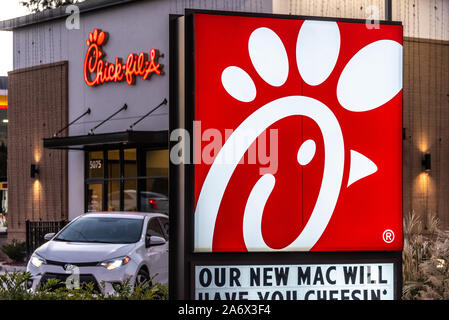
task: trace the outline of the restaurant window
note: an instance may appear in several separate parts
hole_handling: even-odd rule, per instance
[[[85,206],[87,211],[135,211],[168,213],[168,180],[169,154],[167,149],[161,150],[151,150],[140,148],[117,148],[105,150],[86,152],[87,169],[86,176],[86,202]]]
[[[148,212],[161,212],[168,213],[168,176],[169,152],[166,150],[150,150],[145,153],[145,178],[141,180],[141,211]]]
[[[118,180],[108,180],[107,183],[107,210],[105,211],[120,211],[120,181]]]
[[[87,194],[88,202],[88,211],[90,212],[101,211],[102,207],[102,205],[103,191],[102,193],[103,185],[101,184],[95,184],[93,183],[88,185],[88,196]]]
[[[103,153],[104,152],[101,151],[97,152],[91,152],[89,153],[88,166],[88,178],[103,178],[104,174],[104,160]]]
[[[104,156],[102,150],[97,152],[89,152],[86,166],[87,164],[87,177],[89,182],[86,187],[87,211],[90,212],[101,211],[103,203],[103,188],[104,166]]]
[[[108,150],[107,153],[107,177],[110,178],[120,178],[120,154],[119,150],[115,149],[116,150]]]

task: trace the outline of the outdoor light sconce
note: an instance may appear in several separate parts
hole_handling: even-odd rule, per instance
[[[423,159],[422,158],[422,163],[423,171],[428,172],[432,171],[431,170],[431,154],[429,153],[425,153]]]
[[[37,178],[35,177],[39,174],[39,170],[36,165],[37,164],[31,164],[30,171],[30,177],[33,178]]]

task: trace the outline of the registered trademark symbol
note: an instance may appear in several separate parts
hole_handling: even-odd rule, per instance
[[[389,243],[393,242],[395,237],[395,235],[393,231],[389,229],[388,229],[383,232],[383,238],[384,242]]]

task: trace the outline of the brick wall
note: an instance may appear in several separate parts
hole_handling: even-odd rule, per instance
[[[449,228],[449,89],[449,42],[411,38],[405,38],[404,43],[404,71],[403,126],[405,130],[405,138],[403,142],[403,200],[404,214],[413,211],[420,216],[436,214],[445,228]],[[431,171],[427,173],[423,172],[421,161],[425,152],[431,153]]]
[[[9,73],[8,148],[8,176],[9,198],[8,227],[8,241],[15,239],[25,240],[25,220],[57,221],[67,219],[67,151],[43,149],[43,138],[49,138],[58,130],[65,126],[68,120],[68,62],[59,62],[40,66],[16,70]],[[39,173],[36,179],[30,177],[30,165],[36,163]]]

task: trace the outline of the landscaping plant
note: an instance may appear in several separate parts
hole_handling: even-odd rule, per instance
[[[408,300],[444,300],[449,299],[449,270],[448,266],[449,256],[449,230],[444,231],[440,229],[438,220],[435,216],[429,215],[425,222],[413,212],[404,217],[404,236],[403,259],[403,294],[402,298]]]
[[[9,258],[15,262],[22,262],[25,260],[26,254],[26,243],[24,242],[20,242],[14,239],[13,239],[10,244],[4,245],[3,245],[1,249]]]
[[[27,283],[31,276],[29,272],[22,272],[16,271],[11,273],[7,272],[4,274],[0,275],[0,300],[164,300],[168,299],[168,287],[160,284],[153,284],[149,282],[133,286],[128,279],[122,283],[116,290],[115,295],[110,295],[99,292],[94,289],[94,283],[83,284],[79,289],[71,289],[61,284],[60,280],[54,279],[50,279],[43,286],[39,286],[33,291],[27,288]]]

